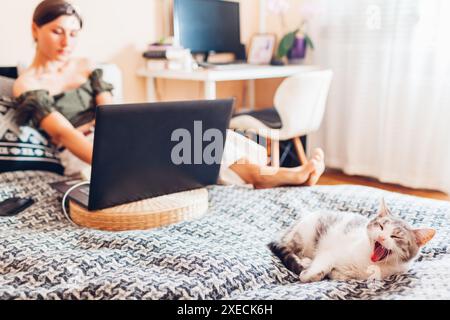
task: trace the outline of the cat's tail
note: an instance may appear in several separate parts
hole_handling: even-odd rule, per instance
[[[289,270],[298,275],[299,275],[304,268],[303,267],[300,263],[299,258],[286,246],[276,242],[272,242],[268,244],[269,249],[278,257]]]

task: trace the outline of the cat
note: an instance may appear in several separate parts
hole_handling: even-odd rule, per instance
[[[283,263],[290,270],[299,276],[300,281],[304,283],[320,281],[326,277],[332,280],[339,280],[343,281],[353,279],[360,280],[383,279],[392,275],[407,272],[410,263],[420,250],[435,234],[435,230],[429,228],[413,229],[404,221],[392,214],[382,198],[377,216],[370,220],[358,214],[330,212],[308,213],[285,232],[280,241],[270,243],[269,248]]]

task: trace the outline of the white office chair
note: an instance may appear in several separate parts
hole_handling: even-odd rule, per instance
[[[306,164],[308,162],[305,151],[301,142],[300,136],[306,135],[317,130],[321,123],[333,74],[332,70],[320,70],[295,75],[284,80],[279,87],[276,92],[274,100],[274,108],[238,114],[231,120],[230,127],[233,129],[243,130],[245,132],[253,132],[271,141],[271,146],[272,166],[279,167],[279,141],[293,140],[297,155],[302,164]]]

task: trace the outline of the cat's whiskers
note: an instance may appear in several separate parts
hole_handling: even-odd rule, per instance
[[[382,264],[385,264],[383,265],[387,266],[387,262],[389,254],[388,252],[388,256],[387,254],[386,258],[383,259]],[[387,250],[388,250],[386,247],[384,248]]]
[[[395,256],[396,260],[396,264],[397,266],[400,262],[399,263],[399,259],[398,255]]]

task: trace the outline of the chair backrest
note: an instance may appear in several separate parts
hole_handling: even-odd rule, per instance
[[[333,75],[332,70],[319,70],[295,75],[284,80],[276,91],[274,102],[276,110],[279,114],[282,121],[282,127],[280,131],[280,140],[285,140],[310,133],[317,130],[320,126],[324,113],[327,98]]]

